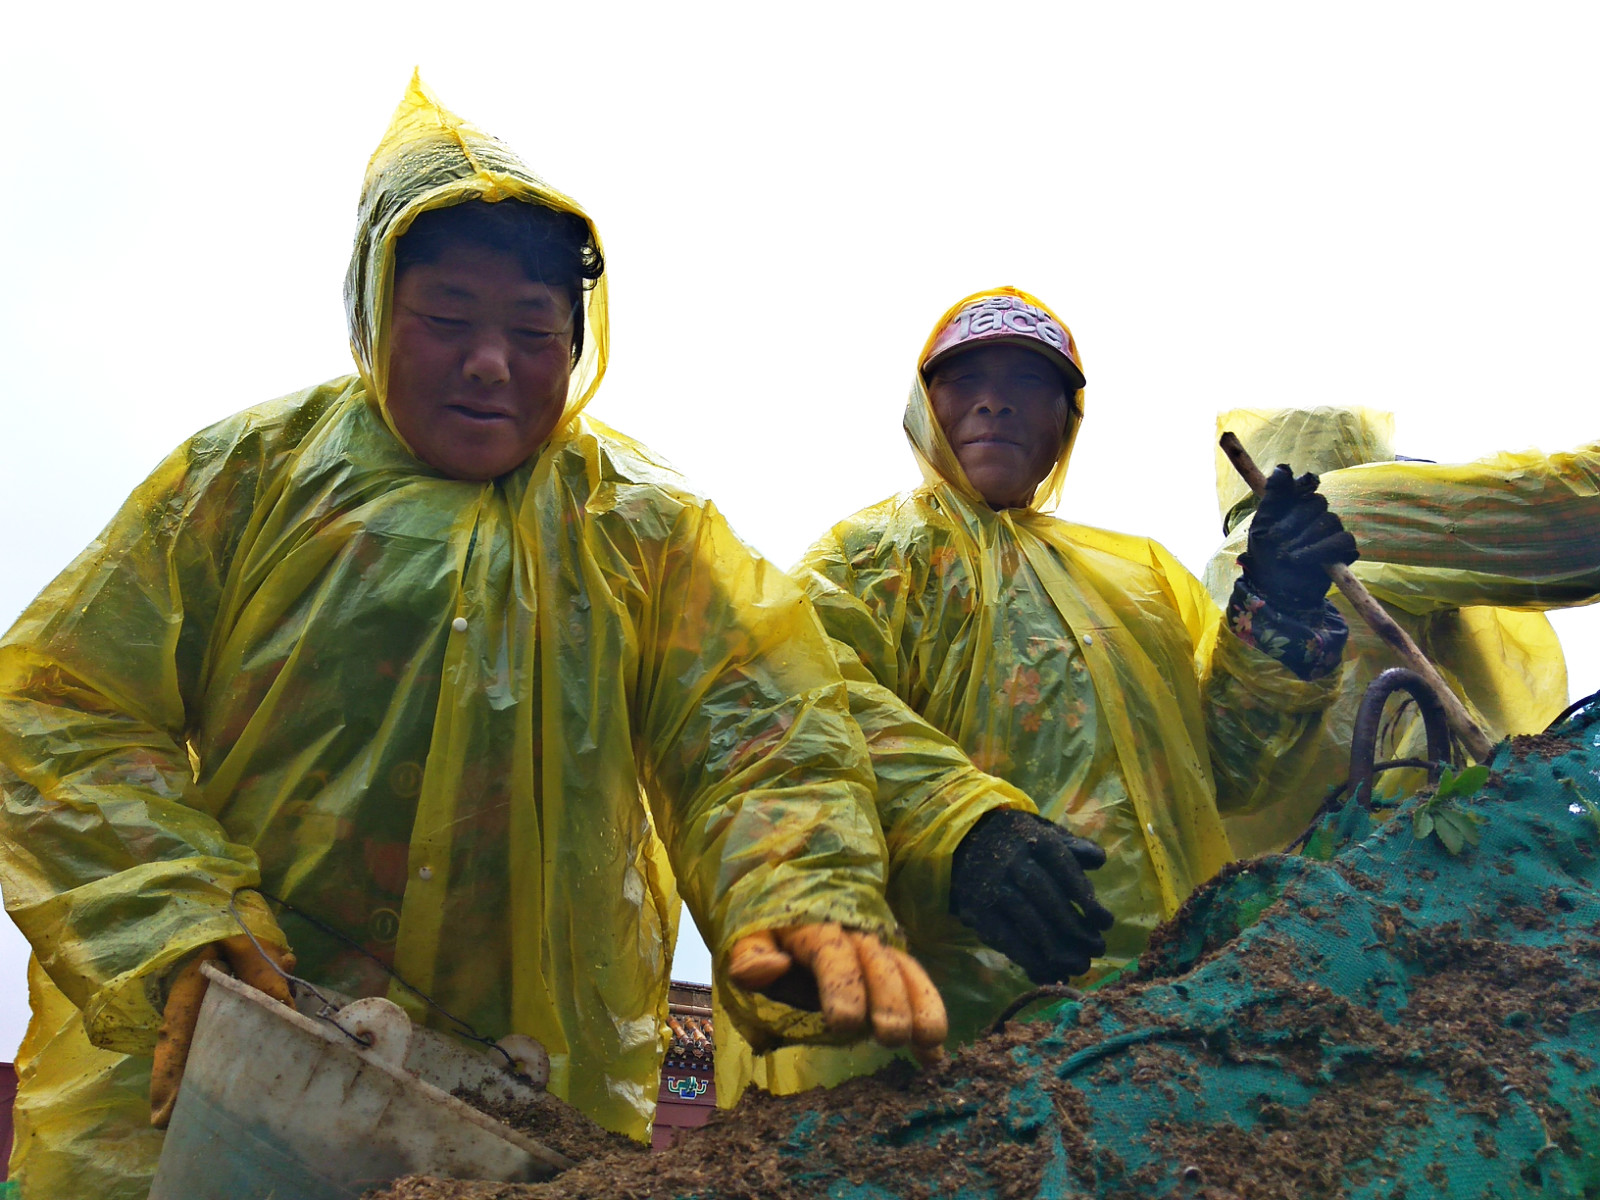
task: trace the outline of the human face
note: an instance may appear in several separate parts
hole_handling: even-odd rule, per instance
[[[1055,464],[1065,434],[1069,408],[1064,376],[1042,355],[1016,345],[994,345],[967,350],[938,364],[927,385],[936,417],[968,480],[993,509],[1025,506]]]
[[[464,242],[448,245],[434,262],[410,266],[395,285],[391,327],[387,408],[398,432],[421,460],[454,479],[486,481],[512,471],[535,454],[557,424],[566,402],[571,366],[573,299],[565,289],[528,280],[514,255]]]

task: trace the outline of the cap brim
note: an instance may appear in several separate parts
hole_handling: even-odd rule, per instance
[[[972,339],[942,351],[928,359],[922,366],[924,380],[940,364],[964,353],[992,346],[1011,345],[1033,351],[1046,359],[1061,372],[1070,392],[1075,392],[1086,387],[1086,380],[1080,369],[1065,354],[1037,338],[1007,333],[979,339]]]

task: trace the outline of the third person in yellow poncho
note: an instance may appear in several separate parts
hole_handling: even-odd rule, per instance
[[[1481,726],[1494,738],[1542,731],[1567,703],[1565,658],[1545,610],[1593,602],[1600,594],[1600,443],[1562,454],[1506,453],[1463,465],[1395,460],[1393,414],[1358,407],[1233,411],[1218,415],[1217,431],[1232,430],[1259,463],[1285,461],[1322,474],[1322,491],[1361,543],[1362,559],[1351,569],[1434,662]],[[1330,788],[1347,779],[1354,717],[1366,687],[1386,668],[1404,665],[1364,623],[1355,622],[1338,694],[1306,752],[1276,766],[1267,791],[1272,801],[1257,811],[1224,814],[1230,838],[1241,857],[1278,850],[1304,832]],[[1256,504],[1224,456],[1217,454],[1217,494],[1227,536],[1205,571],[1206,586],[1219,602],[1229,594]],[[1423,758],[1426,742],[1415,708],[1392,701],[1381,732],[1378,759]],[[1420,771],[1379,777],[1378,789],[1389,792],[1421,783]],[[1334,604],[1348,614],[1347,602],[1336,594]]]

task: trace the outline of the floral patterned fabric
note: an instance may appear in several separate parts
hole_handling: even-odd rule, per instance
[[[1349,627],[1339,610],[1329,601],[1324,601],[1322,609],[1306,614],[1292,613],[1270,604],[1254,588],[1247,574],[1241,574],[1235,583],[1227,610],[1227,625],[1242,643],[1264,652],[1303,679],[1314,679],[1327,675],[1338,667],[1349,633]]]

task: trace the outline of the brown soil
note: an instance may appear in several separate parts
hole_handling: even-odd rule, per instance
[[[538,1100],[520,1103],[500,1101],[484,1096],[478,1089],[458,1088],[452,1094],[477,1110],[506,1124],[573,1160],[579,1162],[605,1154],[644,1153],[646,1148],[626,1137],[606,1130],[573,1107],[553,1096],[545,1095]]]
[[[1556,735],[1545,733],[1526,735],[1515,735],[1510,738],[1513,755],[1518,758],[1531,755],[1547,758],[1563,755],[1572,752],[1576,747],[1571,735]]]
[[[1318,1098],[1302,1109],[1262,1103],[1250,1129],[1231,1123],[1153,1123],[1143,1137],[1164,1164],[1180,1163],[1188,1194],[1215,1200],[1333,1197],[1355,1179],[1387,1176],[1393,1157],[1427,1145],[1425,1097],[1411,1082],[1435,1077],[1458,1106],[1496,1122],[1522,1097],[1540,1115],[1552,1143],[1568,1149],[1570,1116],[1551,1100],[1540,1056],[1529,1052],[1542,1032],[1563,1029],[1570,1014],[1600,1005],[1600,982],[1593,977],[1600,942],[1578,938],[1553,951],[1468,937],[1450,926],[1415,932],[1393,908],[1379,921],[1380,938],[1419,971],[1399,1023],[1304,979],[1294,947],[1259,939],[1237,955],[1237,967],[1258,994],[1276,994],[1276,1003],[1248,1009],[1239,1021],[1259,1034],[1292,1032],[1295,1037],[1273,1049],[1284,1068],[1319,1086]],[[1051,1154],[1048,1130],[1058,1133],[1080,1183],[1127,1198],[1152,1194],[1155,1173],[1128,1173],[1115,1149],[1091,1141],[1085,1096],[1073,1083],[1059,1080],[1050,1065],[1102,1040],[1100,1017],[1109,1012],[1133,1027],[1152,1024],[1139,999],[1151,982],[1127,979],[1086,997],[1076,1028],[1048,1021],[1011,1025],[926,1072],[902,1064],[831,1090],[783,1099],[752,1093],[734,1110],[660,1154],[619,1153],[588,1160],[551,1182],[535,1185],[475,1184],[419,1179],[401,1181],[373,1200],[657,1200],[694,1194],[706,1200],[810,1200],[838,1180],[872,1182],[907,1200],[953,1195],[964,1186],[995,1188],[1007,1200],[1034,1195]],[[1123,1079],[1176,1097],[1175,1088],[1197,1088],[1193,1063],[1219,1063],[1239,1049],[1203,1044],[1174,1028],[1185,1052],[1154,1044],[1108,1058],[1077,1078]],[[1367,1052],[1336,1064],[1325,1051],[1345,1044]]]

